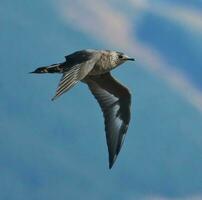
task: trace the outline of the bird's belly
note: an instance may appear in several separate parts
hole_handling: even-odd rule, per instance
[[[89,75],[100,75],[108,72],[112,70],[114,68],[112,67],[104,67],[99,65],[95,65],[95,67],[90,71]]]

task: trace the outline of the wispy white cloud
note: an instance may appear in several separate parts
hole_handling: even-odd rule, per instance
[[[187,28],[192,30],[196,32],[202,32],[202,14],[201,10],[199,10],[192,8],[184,6],[180,6],[174,3],[166,3],[162,1],[161,3],[156,3],[152,1],[146,0],[141,1],[139,0],[128,0],[134,8],[143,11],[147,11],[166,18],[179,23]]]
[[[178,90],[189,102],[202,112],[202,94],[200,90],[197,90],[182,72],[177,71],[178,67],[170,67],[166,62],[166,60],[162,59],[159,53],[144,44],[139,42],[135,34],[132,30],[134,27],[129,17],[127,17],[127,13],[121,13],[113,8],[107,1],[103,0],[102,1],[96,0],[88,0],[84,1],[80,0],[75,1],[69,0],[60,0],[54,5],[58,10],[58,12],[66,23],[70,24],[76,28],[97,39],[103,41],[107,45],[112,45],[116,48],[121,49],[135,56],[143,65],[146,69],[156,73],[169,83],[174,88]],[[129,0],[135,4],[135,8],[141,10],[149,9],[150,6],[147,0],[139,1],[141,0]],[[177,14],[182,16],[184,14]]]
[[[202,32],[202,12],[198,10],[184,7],[174,6],[173,6],[168,5],[163,8],[158,8],[157,11],[160,14],[170,19],[180,23],[185,26],[186,26],[186,28],[191,29],[197,32]]]
[[[57,5],[59,1],[59,12],[65,21],[65,22],[69,23],[75,27],[80,29],[85,32],[96,38],[98,38],[106,42],[106,41],[112,44],[121,40],[128,44],[131,37],[130,38],[128,30],[129,24],[126,18],[119,13],[111,9],[108,5],[106,1],[100,1],[94,0],[96,1],[90,0],[82,1],[80,0],[78,1],[58,0]],[[128,27],[125,29],[123,28]]]

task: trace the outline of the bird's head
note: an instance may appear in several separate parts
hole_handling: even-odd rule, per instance
[[[135,59],[130,57],[125,54],[121,52],[114,51],[110,51],[110,59],[112,66],[117,66],[124,63],[124,62],[129,61],[135,61]]]

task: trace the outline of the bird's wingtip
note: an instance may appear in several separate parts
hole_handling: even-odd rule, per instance
[[[51,100],[54,101],[61,95],[59,95],[55,94],[57,95],[53,96]]]
[[[111,171],[113,164],[112,163],[109,163],[109,168]]]
[[[56,99],[56,96],[55,96],[50,100],[53,101]]]
[[[116,153],[113,158],[109,158],[109,168],[110,170],[113,166],[116,160],[117,156]]]

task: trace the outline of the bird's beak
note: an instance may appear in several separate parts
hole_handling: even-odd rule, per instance
[[[126,55],[125,55],[123,59],[125,60],[134,61],[135,61],[135,59],[130,57]]]

